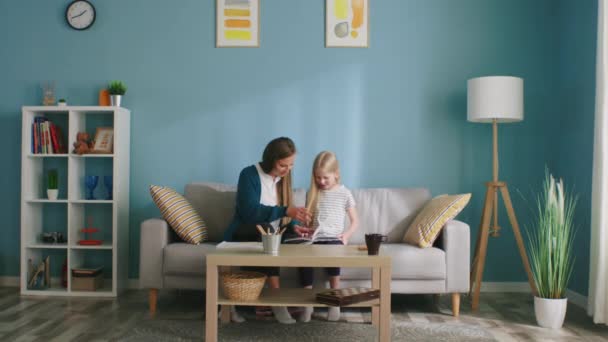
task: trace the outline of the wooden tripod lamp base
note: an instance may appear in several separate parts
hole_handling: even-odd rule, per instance
[[[502,195],[504,204],[510,221],[532,292],[536,294],[535,286],[522,238],[506,183],[498,180],[498,135],[497,122],[505,123],[523,121],[524,107],[523,102],[524,92],[523,78],[508,76],[484,76],[467,80],[467,120],[471,122],[492,123],[493,173],[492,181],[486,183],[487,190],[484,203],[479,232],[477,238],[470,277],[472,301],[472,308],[475,312],[479,306],[479,296],[488,244],[488,238],[490,233],[495,237],[499,236],[500,227],[498,225],[498,192]],[[493,225],[490,230],[490,222],[493,217]]]
[[[501,181],[493,181],[485,183],[487,188],[481,220],[480,229],[477,238],[474,257],[470,275],[472,306],[473,311],[478,310],[479,304],[479,298],[484,267],[488,244],[488,239],[490,232],[490,221],[492,216],[496,217],[498,205],[498,191],[502,196],[503,200],[513,231],[524,267],[533,293],[536,294],[536,289],[520,230],[513,208],[509,192],[506,183]]]

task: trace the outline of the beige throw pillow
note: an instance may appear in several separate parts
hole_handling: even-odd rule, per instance
[[[200,216],[188,201],[180,194],[171,188],[153,185],[150,185],[150,192],[153,200],[160,210],[163,217],[182,240],[192,244],[199,244],[207,239],[207,231],[205,223]]]
[[[452,219],[459,214],[470,201],[471,193],[466,194],[452,195],[442,195],[434,198],[426,204],[422,210],[416,217],[408,229],[403,239],[403,242],[422,247],[430,247],[436,239],[446,222]]]

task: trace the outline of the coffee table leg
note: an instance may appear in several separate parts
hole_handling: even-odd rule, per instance
[[[206,310],[205,341],[210,342],[216,342],[217,340],[218,321],[217,312],[218,286],[218,273],[217,266],[207,263],[206,274]]]
[[[390,266],[383,266],[380,270],[380,308],[379,341],[384,342],[390,341],[391,337],[391,292],[390,288],[391,276],[391,271]]]
[[[231,315],[230,311],[232,306],[225,305],[221,305],[220,316],[220,321],[223,325],[230,322]],[[230,272],[232,271],[232,267],[228,266],[220,266],[219,269],[220,274],[223,272]]]
[[[376,268],[372,268],[372,288],[376,289],[380,289],[380,268],[374,267]],[[379,327],[379,323],[380,309],[378,306],[372,306],[372,325]]]

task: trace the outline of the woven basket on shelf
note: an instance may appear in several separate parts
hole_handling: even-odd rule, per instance
[[[221,276],[222,289],[226,297],[233,300],[252,301],[258,298],[263,288],[266,279],[266,275],[260,272],[244,271],[240,271],[236,272],[230,272],[222,273]]]

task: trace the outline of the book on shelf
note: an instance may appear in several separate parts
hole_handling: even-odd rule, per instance
[[[34,154],[50,154],[67,153],[65,145],[63,141],[62,133],[60,127],[56,125],[47,118],[45,117],[35,117],[32,126],[32,140],[31,138],[32,145],[31,152]]]
[[[27,285],[28,289],[42,289],[46,287],[50,287],[50,256],[48,256],[36,266],[33,266],[31,259],[28,260],[29,272],[29,277]]]

